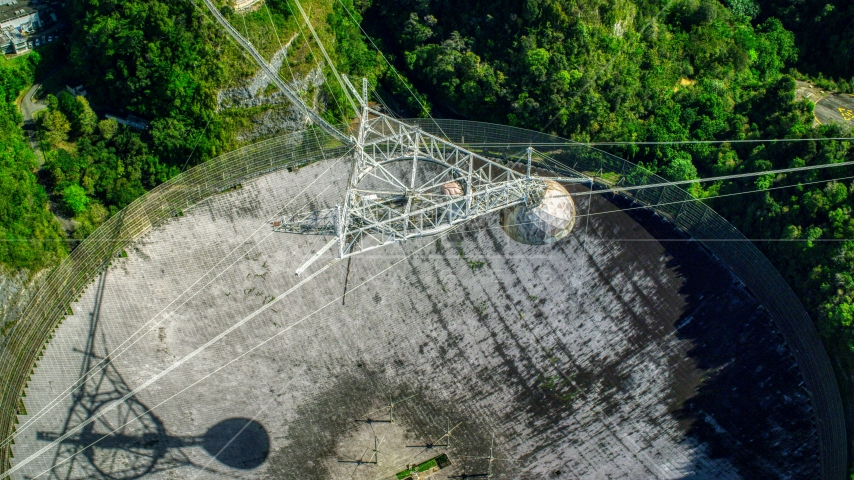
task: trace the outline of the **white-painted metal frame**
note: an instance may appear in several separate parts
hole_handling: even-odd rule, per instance
[[[348,137],[324,120],[287,87],[249,41],[230,25],[211,0],[204,0],[205,5],[230,36],[245,49],[283,93],[325,131],[345,144],[354,146],[349,181],[343,205],[314,212],[287,213],[273,228],[279,232],[333,236],[334,240],[329,242],[296,271],[298,276],[337,243],[337,260],[408,239],[434,235],[477,217],[524,202],[533,205],[539,202],[547,179],[571,183],[587,183],[591,179],[584,177],[541,177],[533,175],[531,169],[533,149],[529,148],[513,162],[501,162],[478,154],[372,109],[368,105],[368,83],[364,78],[360,93],[346,76],[339,76],[331,62],[329,66],[349,98],[358,101],[359,130],[356,137]],[[445,195],[441,186],[455,183],[463,190],[461,195]],[[400,174],[399,162],[412,162],[406,177]],[[305,13],[297,2],[300,11],[316,40],[320,43]],[[524,173],[513,168],[513,163],[527,165]],[[418,175],[429,171],[434,174],[419,182]],[[324,57],[330,61],[324,49]]]
[[[529,148],[508,161],[500,161],[483,156],[372,109],[364,104],[364,97],[354,90],[354,97],[362,101],[362,112],[352,160],[350,177],[343,205],[317,211],[286,214],[274,229],[280,232],[334,236],[338,246],[336,258],[340,259],[412,238],[435,235],[474,218],[521,203],[537,204],[544,192],[546,179],[572,183],[588,183],[588,177],[540,177],[531,173],[533,149]],[[457,183],[462,189],[463,194],[454,196],[443,194],[442,185]],[[298,275],[321,256],[316,255],[298,269]],[[320,253],[329,249],[331,241]]]

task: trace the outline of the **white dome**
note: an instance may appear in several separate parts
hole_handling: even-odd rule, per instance
[[[562,239],[568,235],[574,226],[576,215],[575,205],[566,189],[555,181],[546,180],[546,189],[540,202],[534,207],[529,207],[524,204],[509,207],[501,211],[500,223],[506,234],[511,238],[521,243],[532,245],[542,245],[554,243]]]

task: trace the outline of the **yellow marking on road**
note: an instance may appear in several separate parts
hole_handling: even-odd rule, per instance
[[[853,120],[854,120],[854,111],[840,107],[838,109],[844,120],[849,122]]]

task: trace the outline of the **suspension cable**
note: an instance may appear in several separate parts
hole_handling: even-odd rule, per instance
[[[266,61],[248,40],[241,35],[228,21],[217,8],[212,0],[203,0],[205,5],[216,20],[223,27],[233,40],[249,54],[286,96],[292,102],[305,113],[320,127],[327,133],[331,135],[346,145],[351,145],[350,138],[345,134],[339,131],[330,124],[312,109],[307,106],[277,75]]]
[[[482,146],[486,147],[491,146],[600,146],[611,146],[634,145],[646,146],[667,145],[698,144],[752,143],[800,142],[817,141],[854,141],[854,137],[819,137],[817,138],[792,138],[770,139],[742,139],[720,140],[692,140],[670,141],[651,141],[631,142],[627,141],[603,142],[577,142],[573,141],[557,142],[497,142],[465,143],[469,146]]]
[[[325,86],[329,92],[331,97],[334,101],[339,112],[343,118],[347,118],[345,112],[338,99],[334,94],[328,84],[324,82]],[[300,33],[295,36],[302,36],[310,54],[314,57],[314,53],[303,31],[301,24],[297,18],[296,23]],[[273,20],[266,2],[263,3],[267,11],[270,22],[277,39],[282,49],[284,49],[279,38],[277,29]],[[293,82],[297,81],[293,71],[289,65],[287,54],[283,62],[287,67]],[[286,2],[288,9],[295,18],[296,15],[288,2]],[[322,66],[320,60],[318,58],[316,64],[322,74]]]
[[[309,30],[314,38],[324,57],[329,65],[332,72],[338,82],[355,113],[358,116],[360,112],[353,99],[325,48],[322,42],[316,32],[309,18],[303,8],[299,0],[293,0],[305,22]]]
[[[426,106],[406,83],[403,77],[398,73],[396,68],[390,62],[385,55],[377,46],[373,40],[362,27],[360,23],[356,21],[354,16],[342,1],[338,0],[338,2],[351,19],[352,22],[357,26],[373,47],[380,55],[392,71],[397,77],[421,108],[423,112],[427,114],[428,118],[434,123],[444,137],[448,139],[448,136],[439,124],[429,112]]]

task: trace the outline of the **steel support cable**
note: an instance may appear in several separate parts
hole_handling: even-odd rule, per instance
[[[399,80],[406,88],[409,93],[427,115],[430,120],[435,124],[443,136],[447,137],[444,131],[437,121],[430,114],[426,107],[412,90],[395,68],[378,47],[373,40],[362,27],[360,23],[356,21],[354,16],[342,1],[338,0],[338,2],[347,13],[353,23],[358,26],[363,35],[365,36],[374,48],[380,55],[392,71],[397,76]]]
[[[495,142],[473,143],[464,143],[468,146],[481,146],[485,147],[494,146],[498,147],[503,146],[602,146],[612,146],[635,145],[646,146],[696,144],[752,143],[763,143],[821,141],[854,141],[854,137],[818,137],[816,138],[748,139],[714,140],[693,140],[671,141],[648,141],[632,142],[628,141],[622,142],[549,142]]]
[[[290,48],[290,43],[292,43],[293,39],[289,43],[288,51],[285,51],[285,47],[282,43],[268,6],[266,2],[262,2],[272,27],[278,43],[280,47],[280,51],[282,51],[284,56],[283,62],[287,67],[291,77],[291,81],[294,82],[295,81],[295,77],[289,63],[287,59]]]
[[[179,171],[183,172],[186,167],[191,159],[202,138],[206,132],[209,126],[213,116],[209,117],[203,130],[197,138],[193,148],[189,154],[187,159]]]
[[[378,91],[373,85],[369,85],[374,97],[376,98],[385,109],[388,115],[394,118],[400,118],[388,105],[381,96]]]
[[[465,142],[464,137],[457,143],[470,147],[529,147],[585,147],[611,158],[618,163],[627,162],[623,158],[594,147],[599,146],[628,145],[663,145],[696,144],[750,143],[762,143],[820,141],[854,141],[854,137],[826,137],[795,139],[747,139],[725,140],[693,140],[666,142],[591,142],[585,143],[568,140],[552,135],[535,132],[515,127],[510,127],[493,124],[484,124],[480,122],[469,122],[461,121],[460,129],[470,134],[473,127],[496,130],[492,133],[498,133],[498,130],[508,130],[504,133],[508,136],[530,135],[534,133],[539,137],[553,138],[559,141],[513,141],[503,142]],[[440,131],[444,134],[441,126],[437,125]],[[480,138],[485,134],[481,131]]]
[[[520,146],[564,146],[585,147],[591,150],[624,162],[626,160],[594,147],[602,143],[592,144],[585,144],[574,142],[530,142],[526,143],[522,142],[509,142],[507,143],[462,143],[467,146],[501,146],[505,147]],[[824,138],[798,139],[777,139],[755,140],[738,140],[734,142],[751,143],[782,142],[792,141],[793,142],[827,140],[854,140],[854,138],[842,137],[826,137]],[[550,157],[544,153],[537,151],[541,156],[551,162],[559,168],[567,168],[563,163]],[[674,143],[729,143],[734,141],[686,141]],[[829,165],[821,168],[832,168],[833,165],[844,165],[851,162],[842,162],[838,164]],[[776,172],[770,171],[757,175],[772,174]],[[665,184],[652,184],[646,186],[653,187]],[[699,180],[692,183],[701,183],[707,180]],[[622,145],[623,143],[616,142],[611,145]],[[647,170],[645,173],[651,175],[656,175]],[[708,179],[708,181],[716,181],[720,179]],[[609,193],[606,191],[599,191],[598,193]],[[677,183],[667,182],[676,186]],[[637,169],[643,167],[636,165]]]
[[[373,91],[374,95],[379,101],[386,111],[389,116],[396,119],[400,118],[387,104],[379,94],[379,93],[375,87],[371,86],[371,90]]]
[[[854,165],[854,161],[847,161],[838,163],[799,167],[794,167],[767,171],[728,175],[698,179],[677,181],[633,186],[611,188],[592,192],[580,193],[576,195],[588,195],[606,193],[617,193],[648,188],[686,185],[727,180],[758,177],[768,175],[774,175],[841,167],[850,166]]]
[[[0,444],[4,445],[28,429],[31,424],[53,409],[57,402],[63,400],[75,390],[79,388],[94,375],[99,373],[116,359],[121,357],[126,351],[134,345],[146,334],[151,332],[176,311],[185,305],[238,262],[242,256],[221,270],[209,281],[168,313],[165,312],[179,299],[188,292],[224,262],[228,258],[264,227],[270,221],[265,221],[263,225],[254,231],[206,272],[201,276],[150,319],[116,347],[109,359],[103,359],[83,376],[68,387],[38,412],[33,413],[31,418],[25,423],[13,434],[4,440]],[[289,204],[297,199],[311,187],[337,164],[346,154],[331,164],[325,172],[317,177],[305,186],[302,191],[295,196],[270,218],[275,218],[291,205]],[[162,315],[163,319],[157,322],[130,344],[124,345],[135,337],[153,321]],[[252,247],[249,251],[255,248],[275,232],[271,231]],[[310,202],[303,205],[303,207],[307,206]],[[330,184],[323,191],[329,188]]]
[[[348,89],[327,52],[322,42],[316,32],[309,18],[303,8],[299,0],[293,0],[322,53],[328,64],[332,72],[342,89],[356,116],[358,116],[360,112],[353,99],[351,94]]]
[[[262,313],[337,263],[338,259],[328,263],[269,302],[251,313],[227,329],[151,378],[139,386],[131,390],[105,408],[101,409],[64,434],[0,475],[0,479],[7,478],[36,458],[79,431],[133,396],[144,390],[161,378],[193,358],[209,347]],[[249,349],[232,358],[227,362],[137,416],[118,426],[55,465],[37,475],[41,476],[108,437],[113,433],[149,413],[228,366],[304,322],[329,306],[337,303],[344,295],[338,295],[330,301]],[[408,260],[417,253],[434,244],[428,242],[354,287],[351,292],[357,290],[398,265]],[[451,233],[453,228],[445,232],[441,236]]]
[[[249,36],[248,29],[246,22],[246,15],[244,14],[242,15],[240,15],[244,25],[244,31],[245,37],[248,41]]]
[[[750,172],[746,173],[677,181],[669,181],[657,183],[619,187],[594,191],[571,194],[571,196],[575,196],[590,195],[608,193],[618,193],[649,188],[673,186],[687,185],[701,183],[765,176],[833,168],[850,166],[854,165],[854,160],[842,162],[827,164],[814,165],[756,172]],[[538,151],[544,157],[560,166],[560,162]],[[642,175],[656,175],[651,172],[646,171]]]
[[[179,171],[183,172],[186,167],[191,159],[200,142],[202,138],[206,132],[214,116],[210,115],[203,130],[197,137],[196,141],[193,148],[189,154],[187,159]],[[229,82],[226,87],[226,89],[232,84]]]
[[[324,82],[325,87],[329,92],[330,97],[333,99],[342,117],[342,119],[349,118],[345,113],[344,109],[338,100],[328,82]],[[305,45],[311,56],[315,57],[315,53],[310,44],[308,37],[303,30],[302,23],[297,19],[296,21],[296,25],[299,30],[299,34],[303,37]],[[297,13],[293,9],[288,1],[284,2],[287,5],[288,9],[293,17],[297,18]],[[316,61],[315,63],[322,73],[323,69],[320,57],[316,57]],[[345,89],[345,94],[347,93]]]
[[[830,179],[787,185],[772,187],[762,190],[753,190],[713,196],[701,198],[695,198],[630,207],[622,208],[601,212],[590,213],[582,215],[575,214],[577,218],[592,217],[613,214],[628,211],[647,209],[653,209],[656,207],[698,202],[736,196],[758,193],[774,190],[799,187],[807,185],[820,184],[844,180],[854,179],[854,175],[844,177],[835,177]],[[809,239],[743,239],[737,241],[809,241]],[[475,232],[481,230],[491,230],[502,228],[502,226],[495,227],[485,227],[460,230],[459,233]],[[844,239],[815,239],[811,241],[850,241],[854,240],[850,238]],[[699,241],[716,241],[713,239],[693,239]],[[516,224],[504,224],[507,226],[516,226],[524,224],[518,223]],[[661,239],[650,239],[650,241],[657,241]],[[553,196],[558,199],[562,196]],[[723,241],[736,241],[727,239]],[[568,196],[572,197],[573,193]]]
[[[279,35],[271,14],[266,2],[263,3],[266,10],[272,27],[278,43],[279,43],[281,51],[285,49],[281,41]],[[343,118],[346,118],[344,110],[333,93],[330,87],[326,84],[326,88],[329,90],[330,94]],[[287,62],[287,57],[282,61],[287,67],[293,82],[295,81],[295,76],[290,66],[289,62]],[[304,35],[299,21],[296,21],[297,25],[299,28],[300,34]],[[315,63],[322,72],[322,66],[319,59]],[[309,52],[313,54],[313,52],[307,40],[305,45],[309,48]],[[290,8],[290,4],[288,3],[288,9],[294,14],[293,10]]]
[[[344,134],[336,129],[319,115],[307,106],[278,76],[272,69],[266,61],[257,51],[252,44],[237,31],[218,10],[211,0],[203,0],[207,8],[218,22],[241,47],[246,50],[267,75],[285,95],[285,96],[306,114],[320,127],[325,131],[347,145],[351,144],[351,140]]]
[[[708,200],[713,200],[730,197],[765,192],[775,190],[798,187],[808,185],[829,183],[844,180],[854,179],[854,176],[847,176],[845,177],[834,177],[834,178],[796,184],[770,187],[766,189],[761,189],[717,195],[703,198],[692,198],[681,200],[634,207],[628,207],[606,212],[601,212],[590,214],[590,216],[604,215],[621,211],[625,211],[641,209],[648,209],[653,207],[678,204],[686,203],[701,202]]]

